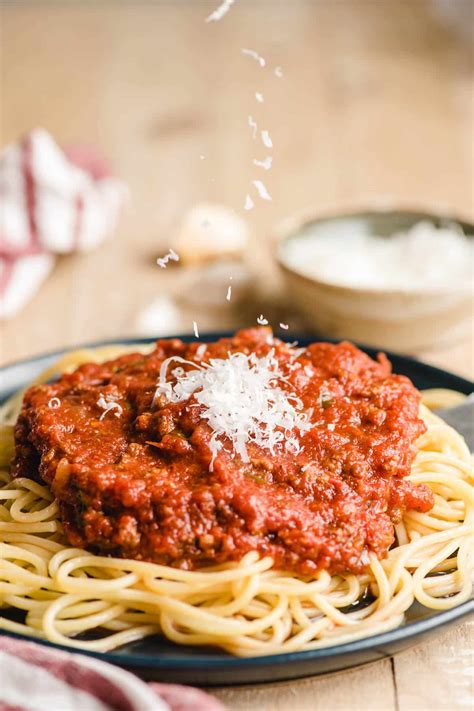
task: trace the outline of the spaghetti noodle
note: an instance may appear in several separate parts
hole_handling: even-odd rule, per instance
[[[422,405],[420,414],[428,429],[417,441],[417,454],[409,478],[413,483],[426,484],[433,492],[435,505],[427,514],[409,510],[395,527],[396,543],[381,561],[372,552],[363,574],[331,574],[324,569],[308,577],[275,568],[272,558],[248,551],[239,561],[190,571],[142,561],[94,555],[66,543],[58,513],[58,505],[47,487],[23,476],[12,480],[8,467],[13,451],[13,426],[22,400],[19,393],[2,408],[0,436],[0,600],[3,607],[0,628],[45,639],[63,645],[102,652],[150,635],[160,634],[177,643],[187,645],[214,645],[240,657],[295,651],[334,645],[393,629],[403,622],[405,612],[415,600],[430,609],[445,610],[469,599],[471,592],[474,497],[471,453],[461,436]],[[99,362],[125,349],[119,347],[71,353],[41,376],[40,382],[87,361]],[[449,392],[425,393],[426,402],[452,402],[454,397]]]

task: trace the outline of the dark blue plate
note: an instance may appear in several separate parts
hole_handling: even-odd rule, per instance
[[[471,600],[452,609],[440,612],[429,610],[416,603],[407,611],[405,624],[395,630],[337,646],[324,649],[244,659],[233,657],[219,650],[204,648],[181,647],[158,637],[152,637],[130,644],[108,653],[94,653],[78,651],[124,667],[147,679],[206,685],[257,683],[297,678],[331,672],[375,661],[407,648],[429,637],[441,628],[445,628],[474,611],[474,601]],[[474,384],[458,376],[400,355],[388,354],[395,372],[407,375],[419,389],[438,387],[450,388],[468,394],[474,390]],[[4,400],[17,389],[23,387],[61,355],[60,351],[17,362],[0,369],[0,401]],[[155,339],[122,339],[122,343],[147,344]],[[203,340],[214,340],[227,334],[204,334]],[[305,337],[298,339],[300,345],[306,345],[318,339]],[[86,345],[97,346],[111,344],[119,339]],[[35,640],[50,647],[60,647],[51,643]],[[194,336],[180,336],[186,341],[194,340]],[[364,348],[372,357],[377,353],[373,350]]]

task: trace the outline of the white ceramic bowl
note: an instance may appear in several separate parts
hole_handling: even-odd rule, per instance
[[[412,211],[375,211],[363,211],[316,218],[288,221],[278,229],[277,260],[282,271],[289,296],[320,334],[337,339],[347,339],[394,351],[413,353],[461,340],[472,335],[473,321],[473,293],[472,284],[442,286],[425,290],[407,289],[361,288],[337,285],[305,274],[288,264],[285,249],[286,242],[299,236],[311,226],[339,222],[346,220],[362,220],[369,223],[371,233],[383,236],[388,236],[397,232],[406,230],[422,220],[427,220],[437,225],[447,217]],[[474,225],[455,218],[449,218],[462,227],[465,235],[474,235]]]

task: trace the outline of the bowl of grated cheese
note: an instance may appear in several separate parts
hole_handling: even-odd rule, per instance
[[[414,211],[379,210],[287,221],[278,231],[277,260],[282,271],[288,292],[295,304],[320,333],[337,339],[346,338],[383,348],[414,353],[435,346],[452,343],[467,338],[471,334],[474,302],[474,225],[444,216]]]

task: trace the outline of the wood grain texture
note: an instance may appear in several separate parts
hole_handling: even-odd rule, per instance
[[[310,711],[326,711],[330,709],[336,711],[377,711],[381,709],[391,711],[396,709],[396,700],[390,660],[385,660],[367,666],[363,669],[325,676],[318,679],[310,679],[265,685],[223,689],[210,691],[216,695],[230,708],[236,711]]]
[[[258,201],[248,216],[254,235],[253,268],[261,302],[277,321],[295,319],[288,299],[282,298],[272,256],[272,235],[274,223],[309,205],[319,209],[386,202],[421,205],[472,217],[472,78],[469,46],[439,20],[425,0],[313,0],[237,0],[222,22],[205,24],[204,19],[218,0],[169,2],[27,2],[2,4],[2,145],[35,126],[45,126],[63,143],[86,142],[99,146],[131,188],[132,200],[115,239],[91,254],[64,258],[33,301],[16,318],[2,326],[1,357],[3,362],[83,341],[137,334],[137,315],[156,295],[181,292],[189,275],[179,270],[157,270],[153,260],[170,246],[181,215],[200,199],[222,202],[241,212],[252,179],[262,178],[274,200],[270,203]],[[432,642],[388,660],[355,671],[285,684],[217,690],[230,709],[314,711],[330,709],[401,711],[466,708],[471,660],[468,655],[472,626],[463,625]],[[464,375],[473,375],[473,345],[467,333],[466,342],[422,357]],[[243,324],[250,316],[230,303],[217,312],[199,314],[200,331]],[[249,113],[270,133],[274,146],[272,171],[266,172],[253,166],[252,160],[267,155],[264,145],[252,139],[247,122]],[[256,50],[268,61],[263,69],[239,51],[245,46]],[[191,330],[193,311],[183,316],[183,330]],[[255,102],[255,91],[263,92],[264,104]],[[283,79],[274,76],[275,66],[283,67]]]
[[[400,709],[430,709],[442,711],[453,709],[472,709],[474,696],[474,654],[473,641],[474,621],[471,620],[458,628],[441,635],[437,638],[406,653],[398,655],[394,660],[395,678],[398,702]]]

